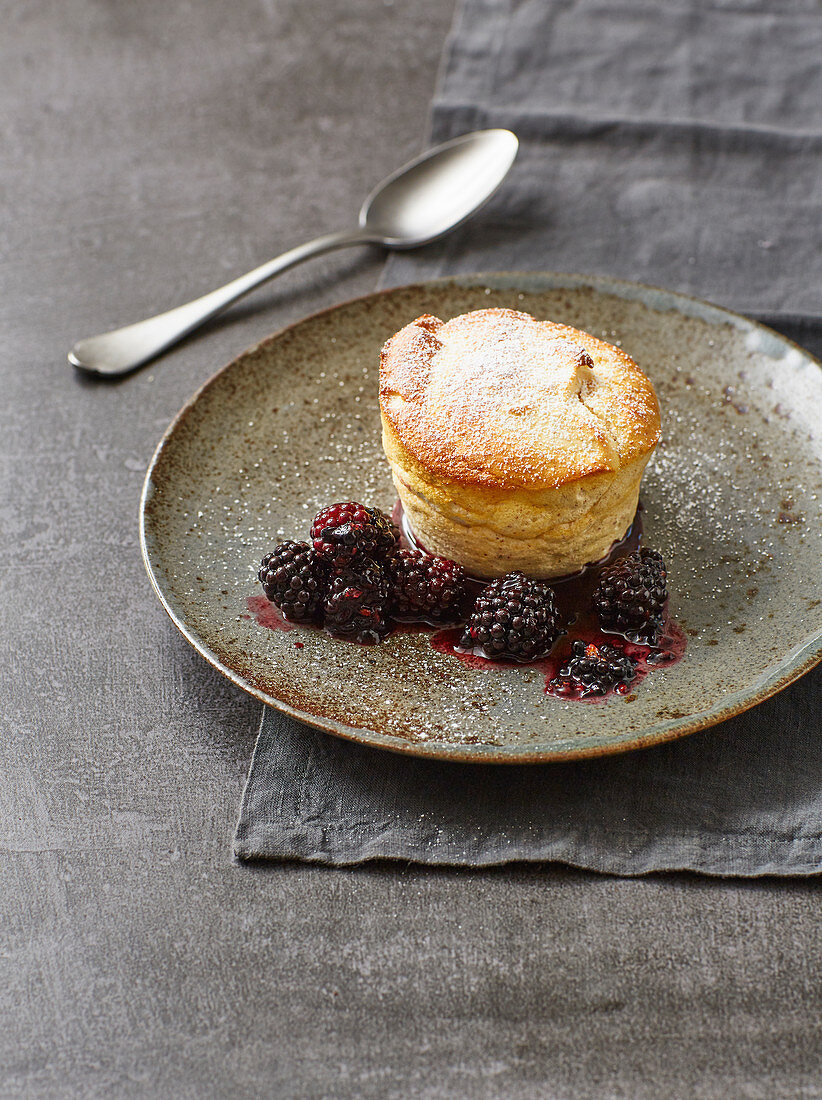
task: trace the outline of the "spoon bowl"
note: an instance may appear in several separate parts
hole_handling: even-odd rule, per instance
[[[203,297],[132,325],[79,341],[68,354],[68,361],[79,370],[100,376],[122,376],[155,358],[243,296],[280,273],[313,256],[350,245],[376,243],[390,249],[410,249],[435,240],[470,218],[498,189],[514,161],[518,146],[516,135],[502,128],[468,133],[429,150],[388,177],[368,196],[360,211],[357,227],[349,231],[328,234],[291,250]]]
[[[408,249],[421,246],[451,231],[475,214],[496,192],[513,164],[518,148],[518,140],[512,132],[504,129],[492,129],[466,134],[428,151],[381,182],[367,198],[360,211],[359,222],[361,229],[374,234],[376,241],[391,249]]]

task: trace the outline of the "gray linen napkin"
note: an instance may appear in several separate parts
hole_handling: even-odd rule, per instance
[[[381,283],[387,286],[455,273],[533,269],[607,274],[679,290],[744,312],[822,315],[822,8],[808,0],[767,5],[758,0],[623,0],[618,4],[596,0],[512,2],[469,0],[461,8],[432,116],[433,140],[443,140],[476,127],[505,126],[521,138],[521,151],[504,189],[482,214],[430,249],[391,256]]]
[[[687,869],[717,875],[809,874],[822,871],[822,738],[820,728],[822,669],[816,670],[755,710],[720,726],[670,744],[617,757],[565,764],[516,767],[456,764],[408,758],[343,741],[306,727],[268,708],[264,714],[235,842],[238,857],[292,859],[343,865],[381,857],[426,863],[479,866],[519,860],[554,860],[597,871],[629,875],[661,870]]]
[[[822,10],[811,0],[781,3],[778,10],[753,0],[667,0],[517,2],[466,0],[458,14],[432,115],[432,141],[480,126],[508,126],[519,134],[523,148],[508,183],[479,218],[428,250],[391,257],[381,283],[387,286],[459,271],[542,269],[609,273],[696,294],[760,316],[819,355],[822,349],[819,300],[822,287]],[[569,764],[507,768],[413,760],[339,741],[266,709],[241,809],[234,850],[240,858],[295,859],[344,864],[379,858],[466,865],[548,859],[621,875],[682,868],[717,875],[811,874],[822,870],[822,670],[817,669],[763,705],[716,728],[671,744],[621,757]]]

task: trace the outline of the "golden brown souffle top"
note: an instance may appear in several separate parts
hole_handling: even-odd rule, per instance
[[[404,447],[422,466],[445,479],[491,488],[554,487],[597,473],[615,471],[654,448],[660,437],[659,405],[651,383],[626,352],[577,329],[512,310],[494,308],[467,313],[445,322],[431,315],[420,316],[391,337],[381,351],[380,407]]]

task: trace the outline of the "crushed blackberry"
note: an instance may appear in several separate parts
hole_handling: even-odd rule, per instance
[[[389,633],[391,626],[389,614],[390,603],[389,598],[390,586],[387,571],[381,564],[371,559],[362,557],[333,574],[323,607],[325,629],[335,637],[348,639],[364,644],[374,644],[379,642]]]
[[[263,558],[259,569],[258,576],[267,599],[278,607],[286,618],[294,622],[305,623],[318,621],[326,586],[327,570],[308,543],[302,542],[286,541],[277,545],[275,549]]]
[[[464,650],[478,650],[488,658],[510,657],[521,660],[530,660],[542,656],[548,652],[559,634],[559,620],[553,589],[546,583],[528,578],[522,572],[513,572],[487,585],[479,595],[461,636],[459,646]]]
[[[312,523],[311,534],[314,550],[326,562],[338,569],[360,557],[375,559],[382,559],[394,551],[399,541],[399,531],[388,516],[376,508],[369,508],[357,502],[344,502],[331,505],[318,512]]]
[[[390,559],[391,606],[393,615],[404,620],[428,620],[438,622],[457,619],[459,615],[459,604],[464,591],[465,573],[461,566],[452,561],[436,556],[430,556],[416,549],[397,551]]]
[[[606,645],[597,646],[578,640],[573,643],[571,659],[559,671],[556,677],[550,681],[549,687],[558,695],[585,697],[591,695],[605,696],[610,690],[625,693],[636,675],[637,662],[617,647]]]
[[[631,640],[653,643],[660,633],[667,593],[665,564],[660,553],[644,547],[604,569],[593,597],[593,605],[602,628],[623,632]]]

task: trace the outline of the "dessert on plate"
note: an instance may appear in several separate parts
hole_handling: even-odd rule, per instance
[[[493,308],[464,314],[445,322],[431,315],[419,317],[389,339],[381,352],[380,401],[384,447],[408,524],[419,544],[432,553],[457,561],[471,574],[488,579],[519,570],[536,579],[564,576],[602,558],[626,533],[636,513],[641,476],[660,438],[660,410],[652,384],[627,353],[585,332],[513,310]]]
[[[405,514],[403,531],[381,510],[354,500],[327,505],[315,515],[306,541],[282,541],[261,561],[258,574],[266,599],[252,598],[248,605],[265,625],[289,629],[291,622],[322,627],[331,637],[375,645],[409,624],[434,630],[431,645],[477,668],[507,662],[541,665],[547,694],[566,699],[600,700],[630,691],[654,666],[679,660],[685,637],[667,615],[667,571],[661,554],[640,544],[640,525],[633,526],[641,477],[660,435],[659,407],[651,384],[627,353],[579,330],[508,309],[484,309],[444,322],[429,314],[415,319],[387,342],[381,355],[380,394],[384,446]],[[283,615],[279,623],[269,614],[272,604]]]

